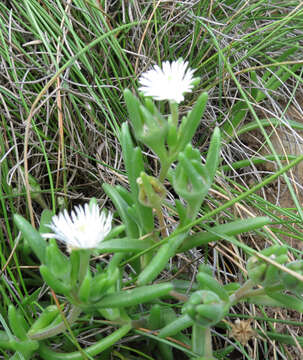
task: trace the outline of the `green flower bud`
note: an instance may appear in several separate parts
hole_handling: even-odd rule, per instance
[[[167,122],[159,112],[155,114],[151,114],[145,107],[141,105],[139,109],[140,109],[140,113],[142,121],[142,125],[140,130],[135,136],[142,142],[153,149],[158,147],[160,142],[164,144],[167,134],[168,130],[168,126]]]
[[[259,259],[255,257],[250,257],[247,263],[247,269],[249,278],[254,281],[255,284],[258,284],[263,282],[265,278],[266,273],[267,265],[261,262],[260,259]]]
[[[182,312],[187,315],[198,324],[204,327],[209,327],[214,325],[220,321],[224,317],[225,313],[225,303],[221,301],[220,297],[212,291],[204,290],[194,292],[184,306]]]
[[[162,183],[156,178],[148,175],[141,171],[140,177],[136,180],[139,187],[139,200],[141,204],[147,207],[154,208],[158,208],[161,206],[166,195],[166,190]]]
[[[174,188],[179,195],[188,201],[195,201],[199,199],[203,200],[209,189],[211,185],[211,182],[208,176],[208,174],[205,168],[201,163],[199,150],[193,149],[191,144],[188,144],[183,152],[178,155],[179,162],[173,174],[173,184]]]
[[[286,288],[291,291],[297,294],[302,294],[303,292],[303,282],[291,275],[285,272],[283,272],[282,277],[282,281]],[[286,265],[287,268],[291,270],[296,272],[302,276],[303,274],[303,260],[297,260],[299,261],[294,261]]]
[[[135,95],[132,94],[130,90],[126,89],[124,92],[124,95],[130,119],[134,129],[134,134],[137,139],[143,143],[148,146],[157,153],[158,148],[160,143],[164,148],[164,145],[168,130],[168,125],[165,119],[157,109],[151,100],[146,100],[146,106],[143,106]]]
[[[281,280],[281,270],[277,267],[256,256],[252,256],[247,263],[247,270],[249,278],[254,281],[255,284],[259,284],[263,286],[271,286],[280,282]],[[261,251],[261,254],[267,256],[272,260],[279,264],[284,264],[288,261],[287,252],[287,248],[284,246],[275,245]]]

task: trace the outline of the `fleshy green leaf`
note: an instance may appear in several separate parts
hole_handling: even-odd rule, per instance
[[[41,263],[45,263],[45,253],[47,245],[45,240],[36,229],[34,229],[30,223],[21,216],[17,214],[14,214],[14,221],[16,225],[28,243],[35,254],[39,259]]]
[[[151,301],[167,295],[173,290],[173,285],[170,283],[160,283],[162,284],[157,284],[146,286],[139,287],[131,290],[127,290],[113,293],[104,297],[101,301],[96,304],[96,307],[101,308],[106,308],[127,307],[136,305]]]

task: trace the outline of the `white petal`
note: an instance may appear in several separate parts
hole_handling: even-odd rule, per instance
[[[187,70],[188,62],[180,61],[174,61],[171,63],[167,61],[162,63],[162,70],[157,64],[151,69],[141,75],[139,79],[140,86],[138,91],[142,91],[145,96],[150,96],[157,100],[169,100],[179,103],[184,100],[184,93],[191,91],[193,87],[192,83],[194,70],[188,68]]]
[[[52,222],[49,226],[54,233],[52,234],[44,234],[43,237],[48,238],[55,238],[65,243],[69,248],[88,249],[97,248],[99,244],[107,235],[111,229],[112,215],[110,212],[107,216],[103,211],[100,215],[99,205],[92,204],[91,207],[88,203],[83,206],[76,206],[69,216],[67,209],[52,218]]]

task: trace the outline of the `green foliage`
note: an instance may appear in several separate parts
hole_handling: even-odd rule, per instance
[[[39,232],[32,227],[30,223],[21,216],[15,213],[14,218],[15,223],[25,239],[28,243],[32,250],[38,258],[39,259],[41,263],[45,263],[46,242],[45,241],[42,237]]]
[[[171,259],[183,248],[187,249],[214,241],[256,229],[271,221],[267,218],[252,218],[248,220],[239,220],[210,228],[206,227],[206,231],[193,235],[188,234],[210,189],[214,183],[220,161],[221,138],[219,129],[216,127],[211,138],[205,164],[202,166],[200,152],[189,143],[176,155],[177,163],[174,170],[170,169],[173,158],[159,159],[162,167],[159,177],[150,176],[143,172],[144,161],[140,148],[134,148],[127,125],[122,126],[122,140],[125,162],[130,175],[130,192],[120,186],[103,185],[104,190],[113,202],[124,224],[97,247],[100,254],[109,251],[115,254],[108,266],[93,274],[89,267],[89,260],[92,250],[83,248],[72,249],[69,257],[63,254],[52,238],[47,244],[38,231],[19,215],[15,215],[15,222],[32,249],[41,261],[40,272],[45,282],[57,293],[64,295],[75,308],[75,316],[71,313],[68,324],[72,324],[82,311],[88,312],[97,311],[107,319],[128,323],[135,320],[135,308],[142,304],[151,304],[163,297],[179,297],[172,283],[151,284],[165,268]],[[293,297],[283,294],[284,287],[297,291],[301,285],[281,272],[279,265],[288,263],[287,247],[277,245],[263,250],[249,259],[247,263],[248,280],[242,287],[239,283],[225,287],[213,278],[211,269],[202,264],[196,277],[198,290],[192,292],[190,296],[183,298],[182,315],[178,317],[172,308],[165,322],[161,315],[161,306],[157,305],[152,306],[148,322],[151,328],[162,328],[159,334],[160,338],[171,336],[182,339],[187,343],[191,342],[192,350],[201,358],[213,358],[210,328],[221,322],[228,312],[231,306],[244,299],[266,304],[272,302],[301,311],[300,303]],[[20,341],[41,340],[55,335],[66,329],[65,321],[61,321],[61,310],[55,307],[45,309],[29,330],[25,330],[26,320],[11,306],[8,313],[11,330]],[[150,211],[154,210],[160,224],[164,224],[162,209],[166,195],[166,173],[172,180],[171,186],[180,197],[176,202],[176,213],[180,214],[179,224],[169,235],[163,228],[159,233],[150,226],[154,223],[144,217],[151,215]],[[154,116],[166,121],[156,110],[150,99],[146,102],[148,109],[144,110],[142,104],[127,90],[125,96],[128,103],[128,110],[135,112],[134,116],[130,115],[135,127],[141,126],[150,115],[148,111]],[[136,262],[137,279],[135,279],[136,288],[127,291],[120,288],[122,259],[132,254],[141,260]],[[66,226],[71,226],[71,236],[77,236],[76,232],[86,227],[82,221],[76,229],[77,216],[74,212]],[[163,357],[169,359],[173,357],[172,348],[160,341],[157,347]],[[172,136],[167,144],[169,154],[171,149],[178,150],[179,138]],[[134,135],[147,146],[151,146],[150,137],[145,138],[139,130]],[[287,268],[301,273],[301,263],[290,263]],[[182,330],[192,326],[192,338],[184,337]],[[175,126],[176,133],[180,130],[178,122],[167,120],[167,127]],[[45,212],[40,229],[44,230],[50,213]],[[156,136],[152,140],[156,146],[157,137],[164,143],[167,132]],[[172,117],[178,114],[175,104],[171,104]],[[90,202],[92,211],[97,201],[93,198]],[[33,350],[26,350],[23,356],[28,356]],[[17,318],[24,326],[16,327]],[[151,118],[146,121],[151,127],[151,122],[157,120]],[[253,289],[261,285],[262,291]],[[125,232],[127,237],[119,237]],[[81,216],[86,216],[83,209]],[[151,240],[156,241],[155,246]]]
[[[257,193],[301,160],[290,154],[278,154],[271,147],[271,154],[263,157],[228,158],[238,137],[253,130],[278,127],[302,131],[300,122],[273,116],[267,100],[276,107],[281,98],[290,104],[302,84],[300,34],[302,30],[302,8],[282,1],[278,8],[265,2],[246,4],[233,0],[218,5],[205,2],[176,2],[171,12],[163,4],[135,1],[114,4],[77,0],[67,5],[60,1],[13,0],[0,2],[0,53],[1,59],[0,96],[2,106],[0,140],[0,215],[3,220],[0,231],[1,315],[0,347],[3,357],[14,359],[89,359],[103,357],[174,359],[178,350],[185,357],[196,359],[228,359],[237,344],[213,351],[211,341],[211,328],[225,329],[230,307],[245,302],[256,305],[265,318],[257,319],[267,339],[257,347],[265,351],[268,337],[276,341],[272,351],[282,343],[297,345],[291,336],[278,333],[262,306],[273,306],[302,312],[302,264],[300,251],[285,244],[285,236],[302,242],[302,223],[300,202],[295,202],[297,209],[285,209],[262,198]],[[115,227],[95,251],[66,251],[54,240],[45,241],[52,215],[68,205],[68,199],[83,199],[93,195],[110,200],[115,210]],[[195,90],[182,105],[158,103],[149,98],[136,97],[136,78],[147,65],[183,57],[189,60],[190,67],[195,69]],[[276,162],[280,171],[249,189],[245,183],[235,183],[229,172],[269,161]],[[197,247],[209,265],[213,255],[216,266],[202,267],[190,282],[178,254],[189,251],[197,256]],[[246,235],[253,238],[256,234],[272,246],[256,253],[251,242],[246,242]],[[37,231],[27,220],[32,214],[25,197],[27,190],[34,203],[34,215],[31,221],[40,223]],[[85,331],[93,334],[90,347],[76,341]],[[118,140],[122,146],[123,162],[122,170],[111,159],[119,159]],[[248,210],[265,216],[255,217],[241,212]],[[137,344],[132,344],[132,333],[137,333]],[[284,161],[294,160],[293,164],[283,168]],[[270,144],[270,136],[263,132],[266,143]],[[28,142],[29,147],[23,151],[22,144]],[[100,195],[100,180],[105,194]],[[25,185],[24,177],[28,177],[29,188]],[[285,358],[284,347],[278,350]],[[175,16],[173,24],[167,14]],[[29,166],[25,173],[25,160]]]
[[[201,290],[192,294],[182,309],[184,314],[187,314],[194,322],[203,327],[209,327],[216,324],[223,318],[224,314],[224,307],[220,298],[217,294],[211,291],[205,290]]]
[[[97,274],[92,274],[89,265],[90,249],[72,249],[69,257],[63,254],[56,242],[52,239],[47,243],[40,234],[21,215],[14,215],[15,222],[24,237],[41,262],[40,272],[45,282],[57,293],[64,295],[75,308],[75,315],[71,312],[68,324],[72,324],[82,312],[97,311],[110,321],[117,320],[129,323],[134,315],[133,309],[142,304],[151,304],[163,297],[179,297],[172,283],[151,284],[160,274],[170,261],[182,248],[186,250],[198,245],[205,244],[233,235],[259,228],[270,221],[268,218],[255,218],[244,221],[240,220],[216,226],[211,230],[189,236],[189,232],[214,181],[220,161],[221,138],[219,129],[216,127],[211,138],[205,164],[201,163],[200,152],[190,144],[180,146],[180,136],[172,136],[182,130],[185,118],[179,127],[178,122],[168,120],[167,124],[174,132],[158,132],[154,138],[143,136],[142,127],[146,119],[150,132],[155,118],[167,121],[155,110],[155,106],[149,99],[146,103],[147,109],[127,90],[125,96],[133,123],[138,131],[134,133],[137,139],[153,150],[158,138],[163,147],[167,134],[169,136],[167,157],[163,158],[158,154],[162,167],[159,177],[150,176],[143,172],[144,161],[140,148],[134,148],[127,125],[123,125],[121,135],[125,161],[131,185],[129,191],[120,186],[103,185],[104,190],[113,202],[124,225],[101,243],[97,250],[101,253],[107,251],[116,253],[108,267],[100,270]],[[266,304],[271,301],[286,307],[291,306],[301,312],[301,307],[296,299],[282,293],[284,284],[286,288],[298,291],[300,284],[285,275],[277,265],[287,263],[288,259],[286,246],[272,246],[251,257],[247,264],[249,280],[242,286],[238,284],[226,288],[213,278],[210,267],[201,266],[196,277],[198,290],[185,299],[182,309],[182,316],[178,317],[173,310],[165,322],[161,317],[161,308],[157,305],[153,306],[148,321],[152,328],[162,328],[159,334],[160,338],[171,336],[182,338],[182,330],[192,326],[191,346],[194,352],[202,358],[213,358],[210,328],[218,324],[226,315],[232,305],[245,298],[254,301],[254,291],[259,302]],[[27,358],[37,347],[30,338],[36,341],[51,337],[66,329],[66,320],[62,321],[61,311],[56,307],[46,307],[28,331],[24,317],[11,305],[8,314],[10,327],[16,338],[26,345],[22,354]],[[160,224],[164,224],[162,210],[166,195],[166,187],[164,183],[167,174],[172,180],[172,185],[175,191],[180,197],[176,202],[176,213],[180,214],[179,224],[169,235],[163,228],[159,234],[152,227],[154,221],[146,218],[154,208]],[[135,290],[120,290],[121,273],[120,268],[122,259],[134,253],[141,258],[136,264],[137,277]],[[172,348],[161,342],[157,346],[163,357],[169,359],[173,357]],[[50,213],[45,210],[39,230],[45,234],[50,218]],[[195,109],[188,115],[188,119],[195,118],[193,127],[198,125],[197,118],[202,114]],[[301,264],[290,263],[287,268],[301,273]],[[74,213],[67,226],[75,226],[78,216]],[[178,114],[175,104],[171,104],[172,117]],[[256,285],[263,286],[263,299],[259,290],[253,290]],[[174,170],[170,169],[173,160],[178,160]],[[152,230],[155,246],[151,241],[151,235],[147,232]],[[92,211],[96,199],[90,201]],[[124,232],[128,235],[125,238],[118,236]],[[204,94],[198,102],[206,99]],[[185,136],[194,133],[185,131]],[[139,235],[147,238],[139,240]],[[153,253],[152,257],[147,257],[148,253]],[[13,349],[20,351],[19,345]],[[73,232],[81,230],[70,228]],[[24,325],[16,327],[17,322]],[[175,149],[179,149],[177,157]],[[190,342],[187,337],[183,341]],[[80,227],[86,226],[82,222]],[[78,236],[74,233],[70,236]]]
[[[263,258],[264,257],[260,258],[256,255],[251,257],[247,263],[248,277],[256,284],[261,284],[264,286],[272,286],[281,281],[282,271],[275,265],[270,262],[266,263]],[[276,245],[263,250],[260,253],[268,258],[272,261],[278,264],[285,264],[288,259],[286,246]]]
[[[61,315],[60,311],[56,305],[50,305],[44,309],[43,310],[39,317],[32,325],[28,331],[28,336],[31,337],[42,330],[46,330],[53,327],[58,324],[61,320]]]
[[[299,296],[302,292],[303,288],[303,281],[286,272],[283,272],[282,277],[283,284],[284,284],[286,288],[295,293]],[[303,261],[301,260],[297,260],[299,261],[294,261],[288,264],[287,263],[287,268],[293,271],[302,276],[303,274]]]

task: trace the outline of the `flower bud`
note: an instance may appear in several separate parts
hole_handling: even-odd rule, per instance
[[[154,150],[160,145],[158,144],[164,144],[167,134],[168,130],[168,126],[167,122],[159,112],[152,114],[143,106],[141,104],[140,109],[139,107],[142,120],[142,126],[139,132],[134,135],[142,142]]]
[[[225,311],[225,304],[221,300],[218,295],[211,291],[205,290],[200,290],[193,293],[183,308],[183,313],[189,316],[193,320],[203,327],[209,327],[214,325],[220,321],[224,317]]]
[[[188,144],[183,152],[178,155],[179,162],[173,174],[173,184],[174,188],[179,195],[189,202],[193,201],[197,201],[197,199],[201,199],[200,203],[202,202],[209,189],[211,185],[211,182],[208,176],[208,174],[205,168],[201,163],[200,154],[198,150],[192,148],[191,144]]]
[[[148,175],[141,171],[140,177],[136,180],[139,187],[139,200],[141,204],[147,207],[154,208],[159,208],[161,205],[166,195],[166,190],[162,183],[156,178]]]
[[[146,106],[143,106],[135,95],[133,95],[127,88],[124,92],[124,95],[130,119],[134,129],[134,134],[137,139],[152,149],[156,154],[160,144],[163,148],[165,141],[167,135],[168,127],[167,122],[151,101],[147,101]]]
[[[277,267],[256,256],[252,256],[247,263],[247,270],[249,278],[254,281],[255,284],[259,284],[263,286],[271,286],[280,282],[281,278],[281,270]],[[283,264],[287,262],[288,258],[287,255],[287,248],[284,246],[275,245],[261,251],[261,254],[267,256],[272,260],[279,264]]]
[[[282,281],[286,288],[291,291],[297,294],[302,294],[303,292],[303,282],[291,275],[285,272],[283,272],[282,277]],[[303,260],[297,260],[299,261],[294,261],[286,265],[287,268],[298,273],[298,274],[303,275]]]

